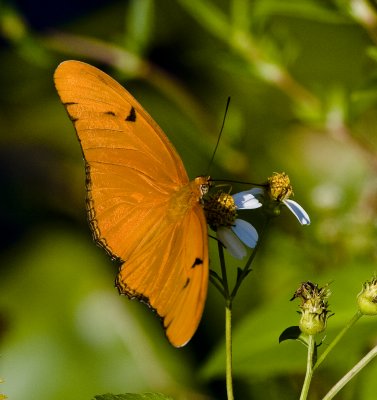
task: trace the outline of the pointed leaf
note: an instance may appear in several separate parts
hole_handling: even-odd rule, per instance
[[[304,344],[306,346],[308,345],[307,336],[302,333],[299,327],[300,326],[292,326],[287,328],[283,331],[279,337],[279,343],[280,343],[287,340],[297,340]]]

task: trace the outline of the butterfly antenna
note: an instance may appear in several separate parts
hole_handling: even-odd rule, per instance
[[[223,130],[225,123],[226,118],[230,102],[230,95],[227,100],[226,106],[223,119],[221,128],[218,136],[216,145],[209,163],[207,170],[207,176],[209,173],[209,171],[212,164],[218,147],[220,142],[220,140]]]

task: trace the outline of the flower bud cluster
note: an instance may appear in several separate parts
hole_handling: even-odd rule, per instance
[[[291,300],[297,298],[301,298],[300,310],[301,308],[301,317],[299,325],[301,332],[310,335],[315,335],[325,330],[330,311],[328,309],[327,299],[331,293],[327,285],[320,289],[317,284],[308,281],[301,284],[294,294]]]

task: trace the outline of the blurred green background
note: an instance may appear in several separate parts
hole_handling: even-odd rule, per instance
[[[150,391],[161,391],[179,399],[225,399],[223,340],[223,300],[211,285],[205,311],[198,333],[184,349],[171,348],[156,317],[143,305],[119,296],[114,286],[116,267],[92,241],[85,214],[84,168],[75,132],[55,92],[52,77],[58,63],[67,59],[79,59],[100,67],[121,82],[136,97],[163,128],[180,153],[191,177],[205,173],[219,132],[227,97],[233,97],[220,145],[210,172],[213,177],[263,183],[273,171],[286,171],[294,184],[295,198],[309,213],[313,224],[302,228],[286,209],[271,225],[251,272],[234,303],[234,374],[236,399],[298,399],[306,364],[305,348],[297,342],[278,343],[278,337],[286,327],[298,324],[297,302],[288,302],[301,281],[311,280],[322,285],[331,282],[330,310],[336,314],[329,320],[324,347],[356,312],[355,298],[362,285],[376,271],[377,157],[377,2],[362,0],[253,0],[210,0],[59,1],[1,1],[0,6],[0,133],[0,194],[1,252],[0,335],[0,391],[13,400],[37,400],[90,399],[96,394]],[[320,399],[344,373],[377,342],[377,320],[365,316],[336,348],[314,377],[310,399]],[[373,362],[338,395],[337,399],[376,399],[377,386],[377,362]],[[212,269],[218,268],[216,251],[211,250]],[[249,217],[258,229],[261,223],[253,213]],[[229,269],[234,272],[238,264],[229,259]]]

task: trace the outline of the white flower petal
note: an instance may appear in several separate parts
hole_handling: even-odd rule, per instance
[[[250,190],[250,193],[256,197],[258,197],[263,196],[265,192],[264,189],[256,187],[255,187]]]
[[[232,196],[234,200],[235,204],[238,209],[253,209],[261,207],[262,205],[252,192],[252,190],[247,190],[249,191],[245,191],[237,193],[233,195]]]
[[[226,227],[221,227],[217,229],[217,237],[231,255],[237,259],[241,259],[245,257],[247,253],[245,247],[231,229]]]
[[[302,225],[309,225],[310,223],[310,218],[309,216],[303,208],[296,202],[292,200],[288,199],[287,200],[283,200],[283,202],[295,216],[299,221]]]
[[[250,248],[254,248],[255,247],[258,240],[258,234],[255,228],[248,222],[241,219],[236,219],[235,221],[235,225],[231,227],[233,231],[244,244]]]

